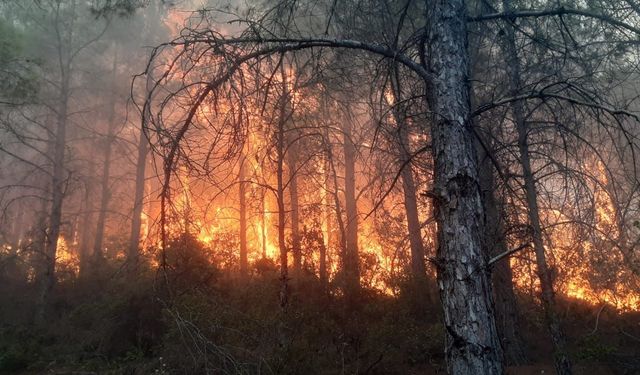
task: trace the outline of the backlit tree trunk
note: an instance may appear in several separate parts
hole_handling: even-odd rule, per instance
[[[288,253],[285,238],[286,216],[284,198],[284,185],[285,141],[285,129],[288,101],[286,76],[283,64],[281,64],[282,92],[280,99],[279,112],[276,133],[276,152],[277,172],[276,170],[277,181],[276,196],[278,208],[278,244],[280,255],[280,303],[281,307],[285,307],[288,302]]]
[[[101,197],[96,228],[96,232],[93,253],[96,263],[99,264],[104,258],[104,254],[102,250],[107,216],[108,206],[111,194],[109,185],[110,181],[110,174],[112,154],[112,147],[115,140],[115,106],[116,102],[115,89],[115,84],[117,77],[116,71],[117,67],[117,46],[114,57],[112,69],[112,82],[110,96],[108,125],[108,129],[105,141],[105,144],[101,185]]]
[[[346,221],[345,226],[345,249],[343,262],[346,294],[348,300],[354,302],[359,295],[360,283],[358,246],[358,212],[356,198],[356,186],[355,165],[356,149],[352,137],[352,126],[350,118],[346,118],[342,121],[344,160],[345,165],[344,170],[345,174],[344,179],[344,189]]]
[[[298,189],[297,166],[297,152],[295,144],[291,144],[287,153],[287,161],[289,173],[289,189],[291,214],[290,212],[291,224],[292,256],[293,256],[293,276],[296,282],[300,278],[301,274],[302,259],[299,223],[299,202]]]
[[[521,365],[527,362],[527,357],[525,351],[519,324],[519,319],[512,272],[508,256],[492,265],[492,278],[495,300],[496,322],[498,331],[504,352],[505,360],[508,365]],[[496,188],[494,180],[493,166],[489,157],[484,149],[480,148],[480,180],[486,214],[486,244],[487,252],[490,257],[506,253],[508,249],[504,233],[504,222],[502,212],[503,205],[496,196]],[[489,142],[485,139],[485,146]]]
[[[486,254],[483,250],[484,230],[484,214],[479,187],[478,170],[470,112],[469,81],[469,60],[467,48],[466,6],[463,0],[441,0],[434,2],[426,2],[428,33],[426,58],[434,75],[433,82],[428,82],[428,94],[430,107],[434,113],[432,128],[432,149],[434,161],[434,189],[433,193],[436,219],[438,224],[438,247],[437,251],[438,281],[443,309],[446,334],[445,357],[449,374],[503,374],[502,355],[495,324]]]
[[[91,252],[94,241],[92,241],[93,215],[94,208],[92,203],[94,190],[93,185],[93,176],[89,176],[85,185],[85,189],[82,218],[82,227],[80,236],[79,247],[80,274],[81,278],[88,275]],[[93,167],[93,163],[91,162],[91,167]]]
[[[421,289],[427,288],[426,279],[425,254],[418,209],[415,184],[411,162],[412,156],[406,118],[406,110],[404,105],[400,103],[404,98],[401,88],[398,68],[394,67],[391,80],[391,89],[393,96],[394,103],[392,112],[397,129],[397,133],[399,149],[399,160],[402,168],[401,175],[404,198],[403,202],[406,214],[408,234],[411,252],[411,259],[412,277],[416,286]]]
[[[331,242],[331,219],[332,215],[331,213],[329,193],[330,167],[328,155],[324,155],[323,167],[324,171],[324,191],[322,197],[324,219],[325,227],[323,233],[324,238],[320,248],[319,259],[319,275],[321,290],[326,293],[328,286],[327,259],[327,250],[329,249]]]
[[[128,247],[127,260],[131,269],[135,269],[138,263],[142,221],[142,215],[144,204],[145,181],[147,157],[149,150],[149,141],[145,134],[145,129],[150,117],[151,98],[147,97],[148,103],[144,107],[144,115],[141,122],[137,150],[137,159],[135,181],[134,203],[133,208],[130,237]],[[153,75],[148,71],[146,82],[146,90],[147,96],[151,89],[153,84]]]
[[[51,185],[51,202],[48,226],[48,230],[45,236],[43,257],[44,262],[40,278],[41,286],[39,320],[43,322],[50,302],[50,295],[55,284],[55,268],[57,252],[57,244],[60,234],[62,219],[62,209],[65,192],[66,183],[65,174],[65,159],[66,137],[68,117],[68,104],[70,93],[70,64],[61,68],[61,82],[60,95],[57,110],[56,127],[53,151],[53,167]]]
[[[239,177],[239,216],[240,224],[239,222],[240,251],[239,258],[240,274],[242,278],[246,278],[248,269],[247,250],[247,212],[246,195],[245,166],[246,160],[244,156],[240,162]]]
[[[544,246],[542,228],[537,200],[537,190],[531,164],[528,140],[528,131],[525,116],[525,110],[522,101],[513,101],[510,106],[514,119],[518,136],[518,145],[523,176],[529,223],[531,227],[538,274],[540,279],[541,297],[545,318],[553,342],[555,368],[559,375],[568,375],[572,373],[571,365],[566,348],[565,339],[556,310],[552,276],[547,263]],[[512,95],[517,95],[521,84],[520,64],[515,43],[514,29],[510,25],[505,28],[505,47],[507,58],[506,68],[509,79],[509,88]],[[509,10],[509,1],[504,1],[505,8]]]

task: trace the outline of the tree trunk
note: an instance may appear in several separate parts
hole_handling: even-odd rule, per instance
[[[405,164],[401,174],[404,197],[403,201],[407,219],[407,226],[411,252],[411,259],[412,277],[421,284],[426,277],[426,271],[424,259],[424,247],[422,239],[421,226],[419,218],[419,213],[417,204],[415,183],[413,176],[413,172],[409,161],[410,157],[406,148],[401,145],[401,159],[403,164]],[[403,144],[407,141],[406,133],[401,130],[399,131],[406,134],[401,135]]]
[[[286,216],[284,200],[284,169],[285,147],[285,128],[287,111],[287,107],[289,99],[287,92],[287,86],[286,77],[283,64],[281,64],[282,88],[283,90],[280,99],[280,104],[276,138],[277,166],[277,189],[276,194],[278,209],[278,243],[280,255],[280,280],[281,284],[280,295],[280,306],[285,307],[288,302],[288,257],[285,239]]]
[[[57,244],[60,234],[62,218],[62,209],[65,192],[66,183],[64,174],[65,170],[65,155],[68,105],[69,95],[70,73],[66,66],[66,68],[61,67],[61,81],[60,96],[57,111],[57,125],[55,136],[53,151],[53,167],[51,185],[51,205],[48,226],[48,231],[45,236],[43,256],[44,262],[41,272],[41,286],[39,320],[44,323],[50,300],[50,295],[54,287],[56,278],[55,273],[55,268],[57,252]]]
[[[267,258],[267,241],[266,224],[267,226],[266,217],[266,189],[263,188],[261,191],[261,228],[261,232],[262,258],[263,260]]]
[[[239,177],[239,206],[240,226],[239,230],[240,244],[239,264],[240,268],[240,275],[242,279],[246,278],[248,269],[247,248],[247,210],[246,197],[245,166],[246,160],[244,156],[243,156],[240,162]]]
[[[94,247],[94,256],[96,264],[100,264],[104,259],[104,255],[102,249],[109,201],[111,192],[109,187],[112,152],[112,147],[115,140],[115,122],[116,88],[115,84],[117,80],[117,63],[118,59],[117,52],[117,47],[114,43],[114,58],[113,58],[109,108],[108,123],[108,129],[104,152],[101,186],[101,199],[98,214]]]
[[[502,355],[495,324],[486,254],[483,249],[484,231],[484,214],[479,187],[478,170],[470,112],[469,81],[469,60],[467,47],[466,8],[464,0],[448,0],[433,3],[427,2],[428,51],[425,56],[434,75],[433,82],[427,82],[430,108],[435,113],[432,128],[432,149],[434,161],[434,198],[435,214],[438,225],[438,247],[437,251],[438,281],[443,308],[446,333],[445,357],[449,374],[503,374]]]
[[[492,265],[492,277],[494,292],[497,329],[500,336],[505,359],[507,365],[521,365],[528,362],[524,344],[521,336],[516,296],[515,297],[512,271],[507,257]],[[506,253],[508,249],[504,233],[502,209],[503,205],[500,200],[496,198],[496,189],[492,163],[485,150],[479,147],[480,161],[480,181],[486,215],[486,252],[491,257]],[[489,142],[485,139],[485,146]]]
[[[326,157],[327,175],[327,194],[333,198],[333,210],[328,208],[327,215],[327,250],[331,247],[332,239],[330,228],[331,218],[330,218],[332,210],[335,215],[337,227],[340,233],[339,241],[340,255],[343,265],[342,271],[344,275],[344,268],[345,254],[347,253],[346,242],[346,226],[343,217],[343,212],[339,195],[339,185],[337,173],[333,155],[333,148],[331,143],[329,131],[327,127],[324,128],[324,149]],[[328,181],[330,178],[333,185],[331,191],[328,187]],[[325,261],[325,268],[327,262],[332,259],[328,258],[326,263]],[[345,287],[345,293],[347,292],[347,288]],[[326,110],[326,103],[323,102],[325,105]]]
[[[327,250],[329,249],[331,242],[331,211],[329,201],[329,190],[330,168],[328,155],[324,155],[324,191],[322,197],[325,230],[323,232],[323,243],[321,244],[319,256],[319,269],[320,287],[323,292],[327,292],[328,288],[327,256]]]
[[[80,252],[79,256],[80,266],[80,277],[84,278],[88,275],[90,266],[91,251],[93,248],[92,234],[93,222],[93,195],[94,189],[93,176],[89,176],[85,185],[84,206],[84,211],[82,215],[82,227],[79,244]],[[91,160],[90,165],[90,169],[93,170],[94,164]]]
[[[351,120],[348,115],[342,123],[344,159],[345,166],[344,187],[346,221],[345,226],[345,250],[343,262],[345,281],[345,288],[347,300],[353,305],[359,296],[360,288],[359,256],[358,251],[358,212],[356,198],[356,186],[355,167],[356,149],[352,137],[353,136]]]
[[[297,151],[295,145],[291,143],[287,155],[289,174],[289,184],[290,204],[291,212],[290,216],[291,220],[292,252],[293,258],[293,276],[295,281],[298,282],[301,275],[302,262],[301,245],[299,225],[299,202],[298,189],[297,166]]]
[[[137,150],[138,151],[136,169],[134,201],[130,237],[128,248],[127,259],[128,263],[132,270],[136,270],[139,259],[140,235],[142,223],[142,213],[144,205],[145,182],[146,166],[149,147],[149,141],[145,134],[145,128],[151,114],[150,112],[151,98],[147,97],[147,102],[144,107],[144,115],[142,118]],[[151,91],[153,80],[151,72],[147,72],[146,88],[147,96]]]
[[[571,363],[567,353],[565,339],[556,310],[552,276],[547,263],[542,235],[542,230],[537,199],[537,191],[531,165],[528,141],[528,130],[524,114],[525,110],[521,101],[512,101],[511,108],[518,135],[518,145],[525,189],[525,195],[528,211],[528,217],[532,230],[533,241],[537,267],[541,289],[541,298],[546,322],[553,342],[555,368],[559,375],[568,375],[572,373]],[[505,48],[507,55],[506,71],[509,77],[509,88],[512,95],[517,95],[521,84],[520,64],[515,43],[515,35],[512,25],[506,25],[505,30]],[[503,1],[505,9],[509,9],[509,1]]]

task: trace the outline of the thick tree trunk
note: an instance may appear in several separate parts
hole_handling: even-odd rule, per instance
[[[239,177],[239,219],[240,221],[239,226],[240,248],[239,261],[240,275],[242,279],[246,279],[248,268],[247,247],[247,220],[246,187],[245,166],[246,160],[243,156],[240,162]]]
[[[518,145],[525,189],[525,195],[528,211],[528,218],[531,225],[536,262],[541,288],[541,298],[546,322],[553,342],[555,367],[558,374],[563,375],[568,375],[572,373],[572,366],[567,352],[565,339],[556,310],[552,276],[546,260],[541,222],[539,215],[536,186],[531,164],[528,141],[528,132],[523,103],[519,101],[513,101],[511,107],[518,135]],[[515,35],[512,25],[507,25],[505,32],[505,48],[507,55],[506,71],[509,76],[509,88],[512,95],[517,95],[521,84],[520,64],[515,43]],[[504,1],[505,8],[509,10],[509,1]]]
[[[356,301],[359,295],[360,290],[360,278],[358,246],[358,212],[356,198],[356,186],[355,167],[356,149],[352,137],[353,136],[351,120],[347,118],[342,122],[344,159],[345,166],[344,187],[346,221],[345,226],[345,249],[343,262],[345,282],[345,288],[347,299],[352,303]]]
[[[444,313],[446,340],[445,357],[449,374],[503,374],[502,353],[494,319],[491,285],[487,268],[487,255],[483,250],[484,230],[484,214],[479,187],[478,170],[470,112],[469,88],[468,84],[469,68],[467,45],[466,9],[464,0],[442,0],[433,3],[427,2],[428,51],[425,56],[434,75],[434,82],[427,82],[430,108],[435,112],[432,130],[432,146],[434,161],[434,198],[435,214],[438,225],[438,281]]]

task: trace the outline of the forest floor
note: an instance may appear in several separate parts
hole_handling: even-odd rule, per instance
[[[46,324],[34,324],[36,293],[33,286],[0,279],[0,374],[259,374],[444,374],[443,358],[444,336],[438,304],[434,303],[417,305],[416,296],[406,293],[394,298],[366,290],[356,309],[348,311],[339,296],[328,297],[319,291],[315,280],[294,287],[288,308],[280,308],[277,298],[279,288],[276,273],[265,272],[243,286],[224,278],[224,274],[210,277],[200,270],[175,280],[171,301],[161,298],[154,275],[150,274],[133,282],[125,278],[62,281],[57,287],[53,306]],[[560,301],[576,374],[607,375],[640,374],[640,313],[620,313],[610,307],[592,306],[573,300]],[[534,301],[520,296],[522,335],[531,364],[509,368],[508,375],[553,374],[549,341],[538,306]]]

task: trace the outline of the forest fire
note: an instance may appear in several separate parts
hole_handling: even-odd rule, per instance
[[[222,374],[445,373],[453,375],[500,375],[554,368],[559,375],[579,374],[583,366],[605,373],[640,373],[637,344],[640,336],[640,167],[640,117],[637,76],[640,5],[633,1],[542,3],[441,1],[239,1],[25,0],[0,3],[0,374],[90,372]]]

